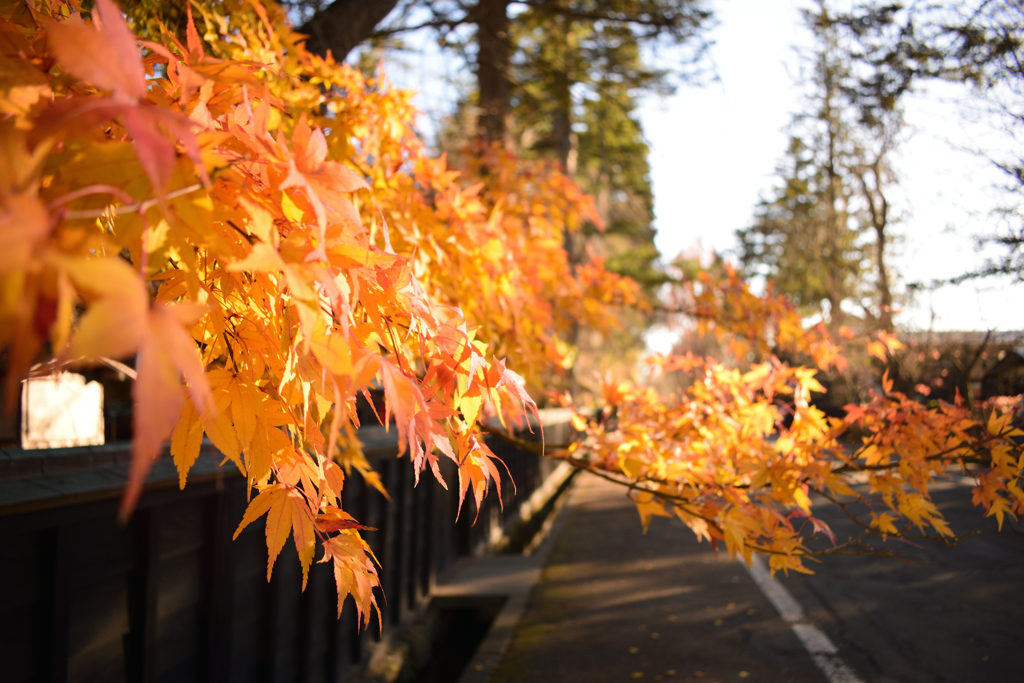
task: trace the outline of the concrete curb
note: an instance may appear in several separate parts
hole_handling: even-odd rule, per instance
[[[522,506],[520,513],[507,522],[500,535],[489,540],[487,555],[466,557],[439,581],[430,597],[472,603],[484,598],[504,598],[504,602],[483,640],[461,675],[458,683],[487,683],[511,642],[512,636],[525,610],[529,596],[545,565],[561,526],[561,510],[569,497],[566,488],[576,470],[567,463],[561,463]],[[395,683],[413,680],[433,654],[438,625],[432,615],[427,602],[420,615],[404,628],[387,636],[378,645],[362,673],[354,678],[361,683]],[[553,507],[534,537],[521,554],[497,554],[512,544],[513,540],[557,496]]]
[[[522,555],[493,555],[480,558],[464,567],[447,582],[438,587],[437,595],[452,596],[505,596],[506,600],[483,640],[459,678],[457,683],[485,683],[489,681],[511,643],[515,630],[521,619],[534,586],[539,580],[566,518],[562,513],[571,492],[567,491],[558,499],[535,540]],[[537,493],[547,490],[544,501],[537,505],[531,496],[532,510],[540,510],[550,497],[558,492],[575,471],[568,463],[563,463]]]

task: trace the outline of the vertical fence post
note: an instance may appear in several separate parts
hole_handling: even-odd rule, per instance
[[[205,515],[203,606],[206,627],[205,640],[206,679],[211,683],[226,681],[229,675],[233,624],[231,616],[234,588],[231,544],[231,498],[237,494],[237,487],[229,486],[204,499]]]
[[[70,557],[68,550],[68,532],[63,526],[58,526],[46,535],[53,537],[48,545],[52,548],[48,561],[49,578],[52,583],[49,608],[50,613],[49,654],[41,669],[48,672],[47,679],[53,683],[64,683],[68,680],[69,608]]]
[[[125,668],[129,683],[150,683],[153,677],[156,634],[160,534],[159,508],[148,508],[135,511],[134,519],[134,563],[127,576],[127,588],[129,632],[124,636]]]

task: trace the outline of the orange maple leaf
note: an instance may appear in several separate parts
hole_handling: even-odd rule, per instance
[[[361,525],[350,515],[339,508],[332,506],[326,506],[321,514],[317,515],[315,520],[317,528],[326,533],[338,531],[346,529],[352,529],[376,531],[376,528]]]
[[[42,16],[50,48],[66,72],[101,89],[110,90],[116,103],[136,103],[147,95],[145,73],[140,56],[137,39],[130,29],[113,0],[96,0],[99,22],[94,21],[92,27],[86,25],[77,13],[60,22]]]
[[[267,579],[270,580],[275,562],[289,535],[291,533],[303,570],[303,591],[306,586],[309,570],[315,549],[315,533],[312,513],[309,502],[297,487],[283,484],[273,484],[263,487],[259,495],[250,502],[240,524],[233,535],[233,539],[237,537],[245,527],[263,515],[268,514],[266,526],[266,539],[268,550],[268,562]]]
[[[0,275],[25,268],[31,260],[37,245],[45,239],[50,232],[51,220],[45,205],[38,197],[37,183],[31,182],[21,182],[18,176],[25,172],[25,167],[36,166],[27,150],[23,136],[13,131],[6,130],[0,133],[0,145],[4,150],[6,159],[0,159],[0,214]]]
[[[112,98],[72,97],[55,104],[45,116],[41,128],[42,132],[73,117],[80,117],[85,125],[90,121],[111,118],[120,118],[132,139],[139,159],[157,195],[163,195],[171,176],[176,159],[175,140],[180,138],[188,154],[206,178],[198,144],[192,131],[194,124],[187,117],[145,102],[148,91],[138,40],[131,31],[113,0],[97,0],[98,17],[102,20],[92,28],[83,23],[78,15],[73,15],[61,23],[44,17],[50,48],[67,73],[98,88],[111,91]]]
[[[128,481],[119,511],[120,519],[126,519],[134,508],[153,462],[159,455],[161,446],[178,423],[185,398],[181,383],[182,374],[186,378],[193,402],[199,412],[204,415],[212,412],[213,402],[196,344],[183,326],[186,321],[195,321],[196,312],[183,305],[171,306],[156,303],[146,316],[144,336],[138,352],[136,364],[138,376],[133,389],[135,404],[133,413],[134,441]]]
[[[61,356],[67,361],[92,360],[104,357],[123,358],[137,352],[137,378],[133,388],[135,402],[133,455],[129,471],[129,478],[118,515],[124,520],[134,508],[154,459],[159,455],[161,445],[178,423],[185,400],[181,385],[182,374],[187,381],[196,409],[205,416],[213,411],[213,401],[196,345],[184,325],[199,319],[205,308],[189,304],[149,304],[149,296],[136,273],[122,259],[53,259],[64,270],[90,304]]]
[[[288,160],[288,173],[279,186],[280,190],[295,188],[302,189],[312,205],[317,220],[319,244],[309,260],[326,260],[326,229],[328,222],[328,211],[336,215],[341,221],[361,225],[360,217],[353,203],[346,194],[369,187],[361,175],[344,164],[326,161],[328,149],[326,139],[319,126],[310,127],[304,112],[295,125],[292,137],[293,155]]]
[[[378,623],[380,623],[380,612],[373,592],[380,584],[372,552],[355,530],[347,529],[323,542],[324,556],[319,562],[331,561],[333,565],[338,597],[338,615],[340,616],[345,600],[350,593],[353,597],[357,611],[358,619],[364,628],[368,625],[371,609],[376,610],[378,615]]]

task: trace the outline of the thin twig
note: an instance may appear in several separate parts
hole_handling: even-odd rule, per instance
[[[160,198],[155,198],[137,202],[114,208],[109,206],[101,210],[69,210],[63,216],[69,220],[81,220],[101,218],[108,215],[120,215],[132,213],[144,213],[161,202],[177,198],[204,188],[203,183],[196,183],[167,194]]]
[[[80,188],[59,197],[50,202],[47,206],[48,211],[53,211],[57,208],[72,201],[94,194],[111,194],[119,197],[124,201],[130,202],[134,200],[128,193],[121,188],[115,186],[103,184],[95,184]]]

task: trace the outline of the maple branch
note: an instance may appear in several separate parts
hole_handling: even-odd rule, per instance
[[[196,183],[169,193],[160,199],[154,198],[136,202],[114,208],[109,206],[101,210],[68,210],[62,216],[69,220],[77,220],[101,218],[110,215],[122,215],[132,213],[143,213],[164,201],[177,198],[204,188],[203,183]],[[108,186],[92,186],[96,187],[106,187],[110,189],[100,190],[96,192],[108,192],[112,194],[119,194],[108,191],[118,189]],[[133,199],[121,190],[120,197],[127,197],[127,202]],[[65,203],[71,199],[61,202]]]
[[[886,464],[864,465],[844,465],[833,470],[833,473],[840,473],[868,471],[875,471],[890,470],[898,467],[903,461],[897,460]],[[931,462],[943,460],[957,461],[958,462],[984,465],[985,461],[979,457],[965,456],[949,456],[948,453],[959,448],[955,449],[950,449],[946,452],[920,458],[924,462]]]
[[[966,463],[985,465],[987,461],[976,455],[950,456],[956,451],[967,447],[977,455],[978,447],[984,447],[990,442],[999,439],[1007,439],[1014,429],[1012,427],[1002,432],[993,435],[989,438],[972,443],[966,442],[942,450],[930,455],[919,458],[924,462],[930,462],[942,460],[948,460]],[[848,472],[889,470],[898,467],[903,461],[897,460],[891,463],[870,465],[846,464],[832,470],[833,473],[841,474]],[[876,444],[870,443],[853,454],[853,459],[858,459],[867,447]],[[894,455],[902,457],[898,451],[893,451]]]
[[[242,237],[251,245],[255,244],[255,238],[242,230],[240,227],[231,220],[227,220],[226,223],[236,231]]]
[[[718,318],[710,312],[699,307],[668,306],[660,303],[652,303],[650,306],[652,312],[673,315],[684,315],[696,318],[706,318],[712,320],[717,320]]]
[[[565,461],[578,469],[585,470],[611,482],[626,487],[630,490],[636,490],[642,493],[649,493],[667,500],[671,500],[675,503],[689,505],[694,502],[690,499],[679,495],[657,491],[640,486],[640,482],[631,479],[626,480],[614,472],[598,464],[571,454],[567,450],[548,454],[547,457]],[[712,519],[704,517],[698,513],[691,513],[711,524],[718,524]],[[654,479],[648,479],[648,481],[668,484]]]
[[[692,501],[683,497],[656,491],[639,486],[639,482],[627,482],[602,468],[595,468],[592,463],[571,457],[560,457],[578,469],[583,469],[601,478],[629,489],[651,494],[660,498],[673,501],[674,505],[682,509],[688,514],[705,522],[720,536],[724,536],[724,530],[716,520],[692,509]],[[894,556],[891,549],[851,552],[845,552],[846,548],[853,547],[856,542],[852,540],[822,551],[812,551],[807,549],[792,551],[782,551],[747,542],[744,544],[753,550],[768,555],[793,555],[814,560],[816,556],[827,555],[880,555],[903,559]]]
[[[135,200],[123,189],[115,186],[104,184],[94,184],[77,189],[55,199],[47,205],[47,209],[52,212],[58,207],[80,198],[94,194],[112,194],[118,196],[124,201],[131,203]]]
[[[371,39],[389,38],[404,33],[409,33],[428,28],[433,29],[446,29],[443,34],[446,36],[454,31],[457,27],[468,23],[472,23],[470,17],[466,16],[458,19],[450,18],[434,19],[422,22],[418,24],[398,26],[378,30],[373,32],[370,36]]]
[[[388,316],[381,317],[387,326],[392,343],[395,356],[400,370],[405,374],[405,371],[402,360],[397,339]]]
[[[137,371],[118,361],[105,357],[99,357],[98,361],[119,372],[133,380],[137,380]]]
[[[884,540],[889,536],[903,541],[916,540],[924,540],[933,541],[947,547],[951,547],[963,539],[979,533],[975,530],[963,535],[945,536],[935,536],[926,534],[916,535],[908,535],[901,532],[894,534],[887,534],[863,521],[854,513],[849,510],[848,506],[859,503],[866,503],[867,497],[861,494],[854,500],[844,502],[829,494],[825,490],[811,489],[834,504],[852,521],[867,533],[880,537]]]
[[[492,435],[501,440],[520,449],[546,457],[557,459],[567,459],[562,454],[568,452],[568,448],[570,444],[547,445],[547,448],[552,448],[559,449],[552,452],[546,452],[546,447],[537,442],[522,439],[502,429],[483,423],[478,423],[477,427],[482,431]]]
[[[640,481],[627,480],[596,464],[569,454],[555,453],[547,456],[566,461],[578,469],[583,469],[605,480],[642,493],[647,493],[671,503],[688,514],[707,523],[720,534],[725,533],[716,520],[692,509],[693,500],[684,496],[656,490],[642,486]],[[818,556],[829,555],[863,555],[883,556],[916,565],[931,566],[935,563],[925,563],[896,555],[891,548],[877,549],[857,541],[851,540],[824,550],[810,550],[780,551],[753,543],[745,542],[751,549],[764,554],[791,555],[813,559]],[[814,491],[839,507],[841,511],[868,534],[884,538],[890,536],[895,539],[904,541],[917,540],[929,540],[950,547],[967,537],[979,533],[975,530],[967,534],[948,537],[931,535],[885,534],[865,523],[848,509],[849,505],[864,501],[864,495],[845,503],[819,489],[812,487]],[[849,552],[850,547],[860,547],[854,552]],[[659,480],[648,479],[654,483]]]

